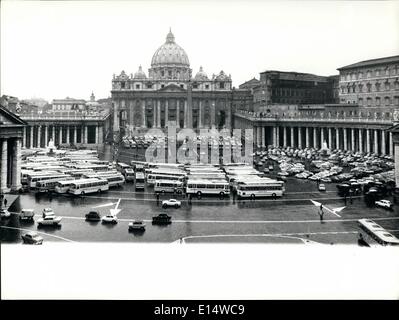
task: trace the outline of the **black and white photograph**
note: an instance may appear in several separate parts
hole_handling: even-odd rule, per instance
[[[2,299],[399,299],[399,1],[20,1],[1,1],[0,188],[0,231],[2,275]],[[86,275],[93,271],[99,278],[88,280],[78,276],[85,289],[58,289],[78,280],[69,270],[77,271],[79,264]],[[201,286],[209,277],[225,284],[234,277],[243,277],[239,288],[221,285],[216,288]],[[369,287],[360,278],[379,267],[380,282]],[[116,289],[122,278],[144,291],[134,293]],[[61,284],[38,285],[47,272],[60,278]],[[153,273],[169,285],[156,292]],[[302,273],[316,272],[309,288]],[[329,276],[318,292],[318,275]],[[229,309],[236,316],[245,310],[238,305]],[[296,289],[288,290],[288,282],[297,282]],[[320,266],[331,259],[330,270]],[[117,262],[117,255],[133,263]],[[33,276],[21,276],[29,267]],[[278,284],[279,268],[285,280]],[[167,316],[168,309],[162,308],[157,310]]]

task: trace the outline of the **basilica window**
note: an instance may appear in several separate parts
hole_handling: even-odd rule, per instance
[[[170,71],[168,71],[168,76],[171,77],[172,76],[172,72]]]
[[[367,78],[370,78],[371,76],[371,72],[369,69],[367,72]]]
[[[394,98],[394,102],[395,106],[399,106],[399,96],[395,96]]]
[[[359,98],[358,101],[359,105],[363,105],[363,98]]]
[[[390,105],[391,104],[391,100],[390,97],[385,97],[385,105]]]
[[[362,79],[363,75],[363,73],[361,72],[359,72],[358,77],[358,79]]]
[[[375,85],[376,89],[376,91],[380,91],[380,87],[381,87],[380,83],[377,82]]]
[[[395,82],[395,90],[398,90],[399,88],[399,82],[397,79]]]
[[[163,78],[165,74],[163,70],[161,71],[161,75]]]
[[[385,70],[385,75],[388,76],[389,76],[389,70],[388,66]]]
[[[164,84],[163,85],[162,83],[161,88],[164,88]]]
[[[182,84],[179,86],[182,88],[184,88],[184,85]]]
[[[381,70],[377,69],[375,71],[375,76],[379,76],[380,75],[380,71]]]
[[[193,88],[196,89],[198,88],[198,84],[193,84]]]
[[[150,89],[152,88],[152,84],[147,84],[147,88]]]
[[[219,88],[222,89],[226,88],[225,87],[225,83],[224,82],[220,82],[219,84]]]
[[[390,90],[390,84],[387,80],[387,82],[385,82],[384,86],[385,84],[385,90]]]
[[[207,83],[205,86],[205,89],[209,89],[209,85]]]
[[[121,82],[121,89],[125,89],[125,82]]]
[[[381,102],[380,99],[381,101],[380,97],[376,97],[376,105],[379,106],[380,106]]]
[[[140,89],[140,85],[138,84],[136,84],[136,89]]]
[[[371,92],[371,85],[369,82],[367,85],[367,92]]]
[[[367,98],[367,106],[371,106],[372,100],[372,98]]]

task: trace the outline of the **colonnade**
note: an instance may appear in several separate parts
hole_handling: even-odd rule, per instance
[[[222,114],[218,112],[224,112],[224,121],[222,121],[228,129],[231,125],[231,115],[227,103],[223,102],[223,106],[218,108],[218,103],[221,103],[216,99],[193,99],[191,104],[187,99],[171,98],[163,98],[159,99],[148,98],[144,99],[136,99],[132,100],[124,99],[116,99],[114,102],[114,131],[118,131],[120,124],[120,117],[128,125],[135,127],[146,128],[166,128],[169,122],[176,123],[177,128],[210,128],[214,126],[218,126],[221,120]]]
[[[103,125],[97,125],[84,124],[76,125],[67,125],[35,124],[31,124],[30,122],[28,126],[24,127],[23,132],[22,146],[26,148],[35,148],[46,147],[51,138],[56,145],[69,144],[103,144]],[[91,133],[89,136],[89,126]]]
[[[270,144],[277,147],[308,148],[318,148],[326,147],[329,149],[351,150],[349,151],[368,153],[375,153],[383,155],[394,155],[394,149],[392,133],[380,128],[367,128],[327,127],[281,126],[254,126],[254,144],[258,147],[265,147]]]
[[[19,190],[21,187],[21,138],[10,138],[8,139],[0,139],[0,191],[5,192],[10,189],[13,191]]]

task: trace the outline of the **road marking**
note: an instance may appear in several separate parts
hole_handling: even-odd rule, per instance
[[[307,243],[318,244],[322,244],[320,243],[312,240],[306,239],[299,237],[292,236],[288,234],[244,234],[240,235],[234,234],[231,234],[227,235],[209,235],[189,236],[181,238],[184,244],[187,239],[206,238],[216,238],[221,237],[219,238],[228,237],[270,237],[285,238],[299,240],[306,244]],[[179,240],[173,241],[176,242],[176,241],[180,242],[180,238]]]
[[[74,242],[77,242],[63,237],[46,233],[47,232],[33,231],[40,234],[43,234],[47,236],[58,238],[65,241],[70,242],[76,243]],[[15,227],[4,226],[0,226],[0,228],[10,229],[19,230],[30,232],[32,232],[32,229],[19,228]]]

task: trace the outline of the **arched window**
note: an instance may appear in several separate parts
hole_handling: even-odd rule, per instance
[[[359,72],[358,77],[358,79],[362,79],[363,77],[363,72]]]
[[[367,92],[371,92],[371,86],[373,86],[369,83],[367,83]]]
[[[385,70],[385,75],[388,76],[389,76],[389,69],[387,66]]]
[[[371,72],[369,69],[367,72],[367,78],[370,78],[371,76]]]
[[[385,105],[390,105],[391,104],[391,100],[390,97],[385,97]]]
[[[380,106],[381,102],[380,99],[381,101],[380,97],[376,97],[376,106]]]
[[[376,91],[380,91],[381,84],[378,82],[376,82],[375,85]]]
[[[380,69],[376,69],[375,72],[375,76],[380,76]]]
[[[384,84],[385,86],[385,90],[389,91],[390,89],[390,84],[387,80]]]

